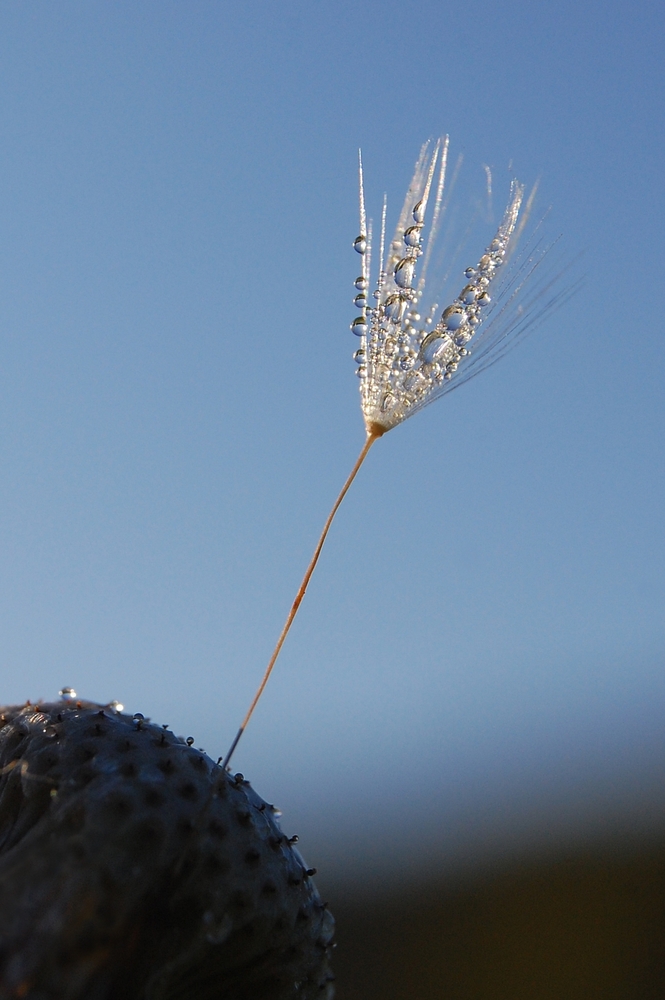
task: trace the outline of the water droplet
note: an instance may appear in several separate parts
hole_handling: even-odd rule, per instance
[[[186,742],[186,746],[190,747],[195,743],[194,738],[190,736],[191,737],[187,737]]]
[[[355,335],[360,337],[366,335],[368,330],[368,324],[366,316],[358,316],[353,321],[350,328]]]
[[[354,240],[353,245],[354,249],[360,254],[365,254],[367,247],[367,239],[365,235],[361,234]]]
[[[491,299],[487,292],[483,292],[477,299],[478,304],[482,307],[486,307],[491,301]]]
[[[415,268],[415,259],[406,257],[399,261],[395,268],[394,277],[395,283],[401,288],[407,288],[411,287],[413,280]]]
[[[404,236],[404,242],[407,247],[416,248],[420,246],[422,231],[422,225],[415,225],[406,229]]]
[[[433,330],[424,340],[420,350],[420,355],[427,364],[435,361],[440,362],[443,360],[445,355],[453,349],[453,341],[449,336]]]
[[[452,361],[446,365],[446,370],[449,372],[454,372],[457,370],[458,364],[456,361]]]
[[[121,713],[124,709],[124,705],[118,701],[115,700],[110,702],[108,707],[117,713]]]
[[[142,713],[138,712],[133,715],[133,721],[141,722],[145,721],[145,717]]]
[[[75,701],[77,698],[77,693],[72,687],[66,686],[59,690],[59,695],[63,701]]]
[[[444,377],[445,380],[449,381],[452,377],[452,373],[446,371],[443,377]]]
[[[354,298],[354,304],[358,310],[364,310],[367,306],[367,300],[365,294],[361,293]]]
[[[424,221],[425,213],[425,205],[422,199],[415,206],[413,210],[413,218],[415,223],[422,225]]]
[[[469,352],[468,351],[465,347],[461,347],[460,351],[460,355],[463,357],[467,356]]]
[[[453,331],[460,329],[467,321],[467,315],[464,310],[454,306],[450,306],[442,313],[442,320],[445,324],[447,329]]]
[[[383,398],[381,404],[381,408],[383,412],[386,412],[394,407],[396,401],[396,397],[391,393],[387,393]]]
[[[355,286],[357,290],[362,292],[367,290],[368,286],[368,281],[365,277],[361,275],[355,281]]]
[[[480,259],[478,266],[481,271],[491,270],[493,263],[489,255],[485,253]]]
[[[459,298],[465,305],[469,305],[473,303],[476,299],[477,291],[474,286],[469,284],[464,288],[460,294]]]
[[[356,370],[356,374],[360,379],[364,378],[366,373],[366,369],[365,365],[360,365]]]
[[[468,321],[470,325],[475,326],[479,325],[481,321],[480,317],[474,313],[474,314],[470,315]]]
[[[475,277],[476,277],[477,273],[474,267],[468,267],[464,272],[467,279],[470,280]]]
[[[57,737],[57,731],[54,725],[49,725],[44,729],[44,733],[47,738],[51,739]]]
[[[386,300],[384,306],[385,313],[388,319],[395,323],[401,322],[407,306],[407,302],[398,294],[396,293],[389,296]]]
[[[493,252],[501,251],[504,252],[502,243],[500,239],[495,238],[490,245],[489,249]]]
[[[408,391],[413,391],[422,388],[425,383],[426,385],[426,380],[422,374],[418,371],[412,371],[404,380],[404,388]]]
[[[409,371],[413,367],[414,363],[414,358],[409,355],[401,357],[399,363],[400,368],[404,371]]]
[[[356,350],[353,357],[357,364],[361,364],[364,363],[365,357],[365,351],[361,348]]]

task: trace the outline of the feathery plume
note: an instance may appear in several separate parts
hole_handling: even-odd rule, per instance
[[[392,240],[386,248],[387,203],[384,197],[381,223],[378,271],[370,305],[372,223],[367,220],[362,159],[359,153],[359,234],[352,244],[361,259],[361,273],[355,281],[357,315],[351,324],[351,331],[361,339],[355,354],[367,440],[330,513],[258,689],[223,763],[226,767],[261,696],[300,605],[336,513],[374,442],[430,403],[494,363],[524,334],[575,291],[558,288],[559,274],[536,283],[532,279],[551,247],[543,242],[539,225],[519,253],[517,247],[528,219],[537,188],[525,199],[525,186],[513,179],[505,212],[495,234],[475,263],[465,269],[459,293],[441,309],[427,277],[443,213],[449,143],[448,136],[422,146]],[[486,167],[488,193],[491,197],[491,171]],[[428,207],[433,190],[433,206],[428,218]]]

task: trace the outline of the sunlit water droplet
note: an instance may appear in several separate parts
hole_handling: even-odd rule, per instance
[[[421,199],[415,206],[413,210],[413,218],[415,223],[422,225],[424,221],[425,215],[425,204]]]
[[[445,334],[434,331],[425,338],[421,347],[420,354],[423,359],[426,363],[439,362],[444,358],[445,354],[453,349],[453,342],[451,338]]]
[[[76,701],[77,697],[76,691],[72,687],[66,686],[59,690],[59,695],[63,701]]]
[[[361,275],[355,281],[355,286],[357,290],[363,292],[367,290],[368,286],[368,281],[365,277]]]
[[[393,323],[397,323],[401,322],[407,307],[407,303],[400,295],[395,293],[387,298],[384,307],[385,314]]]
[[[407,247],[416,248],[420,246],[422,231],[422,225],[415,225],[406,229],[404,236],[404,242]]]
[[[364,316],[358,316],[353,321],[350,328],[355,335],[360,337],[366,335],[368,328],[367,318]]]
[[[408,288],[412,285],[415,269],[415,261],[411,258],[405,257],[395,266],[394,279],[396,284],[402,288]]]
[[[458,307],[452,306],[443,311],[442,320],[445,324],[447,329],[453,331],[460,329],[467,321],[467,316],[466,312]]]
[[[356,251],[360,254],[365,254],[367,247],[367,240],[366,236],[361,234],[354,241],[353,246]]]

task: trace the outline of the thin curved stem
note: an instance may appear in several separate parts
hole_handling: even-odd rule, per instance
[[[228,768],[230,760],[263,692],[306,591],[308,585],[315,568],[332,522],[343,500],[374,442],[383,433],[383,429],[372,427],[369,431],[364,445],[356,462],[333,506],[327,519],[290,611],[254,697],[222,765],[224,769]]]

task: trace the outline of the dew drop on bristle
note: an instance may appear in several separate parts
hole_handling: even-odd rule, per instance
[[[395,266],[394,279],[396,284],[402,288],[410,288],[412,284],[415,270],[415,261],[411,258],[405,257]]]
[[[393,294],[387,298],[384,307],[385,313],[388,319],[395,323],[401,322],[405,312],[407,305],[406,301],[398,294]]]
[[[420,353],[422,358],[426,363],[430,363],[441,360],[446,353],[453,348],[453,342],[451,338],[445,334],[441,334],[434,331],[426,337],[421,347]]]
[[[421,225],[423,224],[425,215],[425,204],[421,199],[415,206],[413,210],[413,218],[415,223]]]
[[[361,348],[356,350],[353,357],[357,364],[363,364],[365,360],[365,351]]]
[[[361,275],[355,281],[355,286],[357,290],[363,292],[367,290],[368,286],[368,281],[365,277]]]
[[[367,247],[367,240],[366,236],[361,234],[354,241],[353,246],[356,251],[360,254],[365,254]]]
[[[366,335],[368,330],[368,323],[365,316],[358,316],[352,323],[350,328],[355,335],[360,337]]]
[[[383,398],[381,403],[381,407],[382,411],[386,412],[393,408],[395,404],[396,400],[395,396],[391,393],[387,393]]]
[[[460,294],[459,299],[466,305],[472,304],[475,300],[477,295],[477,291],[474,286],[469,284],[464,288]]]
[[[367,306],[367,300],[365,294],[361,293],[354,298],[354,304],[358,310],[364,310]]]
[[[453,306],[446,309],[442,315],[442,319],[445,324],[447,329],[452,331],[456,331],[466,323],[467,319],[467,315],[465,311]]]
[[[124,705],[116,700],[110,702],[108,707],[112,709],[115,713],[121,713],[124,709]]]
[[[485,307],[491,302],[491,299],[487,292],[483,292],[477,299],[478,306]]]
[[[421,242],[422,226],[420,225],[415,225],[406,229],[404,236],[404,242],[407,247],[414,248],[419,247]]]
[[[474,267],[467,267],[464,273],[467,279],[470,280],[478,275]]]
[[[57,729],[52,725],[48,725],[44,730],[44,734],[47,738],[51,739],[55,738],[57,734]]]
[[[66,686],[59,690],[59,695],[63,701],[76,701],[77,697],[76,691],[72,687]]]

